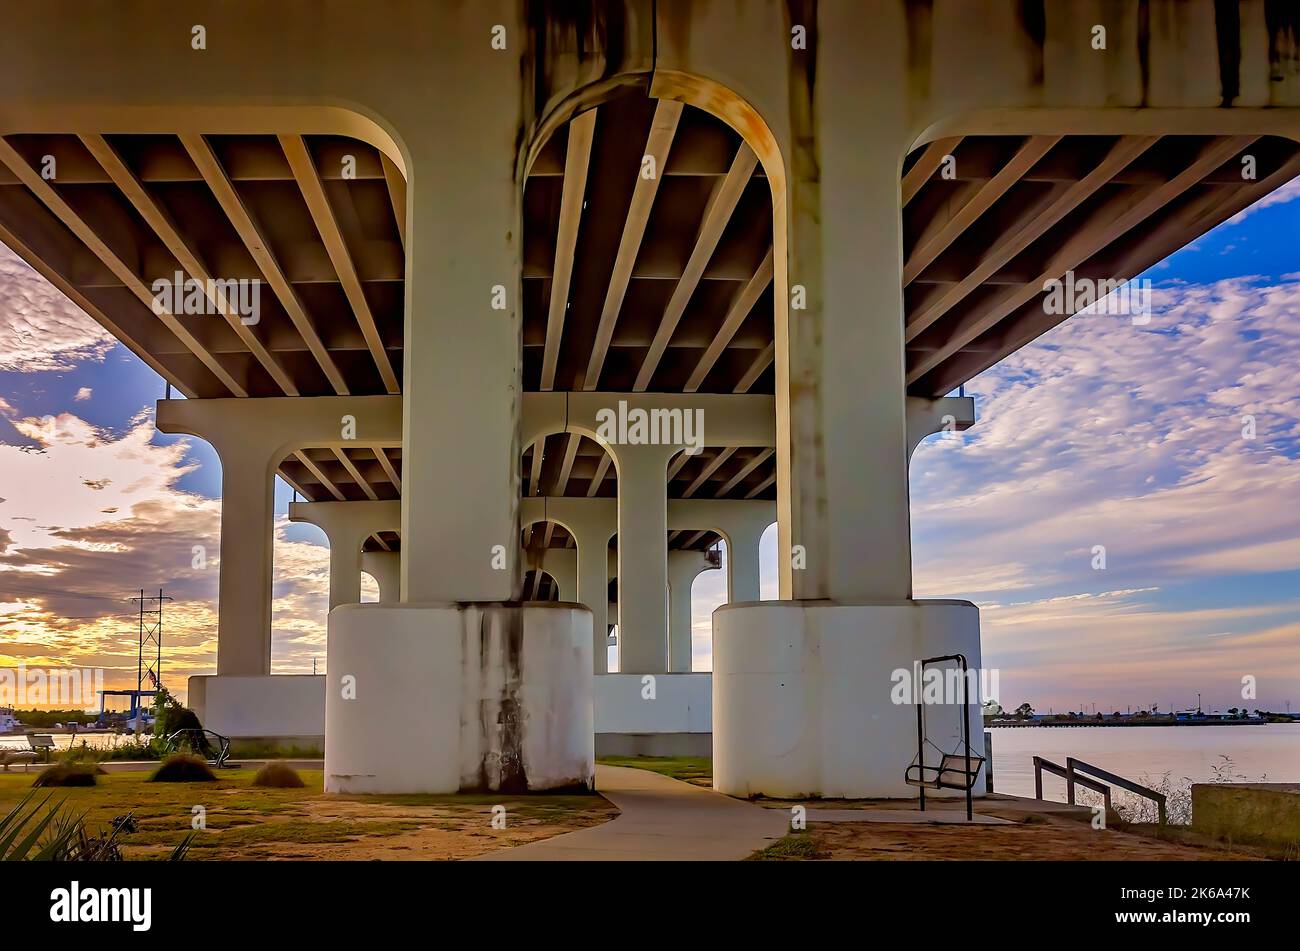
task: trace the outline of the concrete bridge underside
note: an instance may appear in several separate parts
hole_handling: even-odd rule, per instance
[[[910,710],[889,704],[890,672],[925,654],[962,653],[979,665],[978,615],[971,604],[912,600],[907,464],[922,437],[974,424],[973,404],[949,393],[1072,314],[1046,304],[1050,281],[1129,279],[1300,173],[1300,20],[1281,2],[907,0],[791,3],[538,2],[310,4],[194,3],[183,10],[48,2],[15,14],[0,78],[0,238],[187,397],[158,404],[158,428],[208,439],[223,462],[218,671],[193,686],[210,722],[247,736],[325,735],[332,789],[536,788],[590,778],[591,734],[712,733],[717,787],[732,793],[897,795],[915,744]],[[272,480],[279,475],[302,497],[292,516],[321,525],[331,540],[330,680],[270,676]],[[720,540],[727,544],[729,605],[715,614],[713,683],[691,672],[681,597]],[[698,440],[609,438],[609,411],[703,420]],[[757,538],[777,522],[780,601],[757,603]],[[222,312],[207,281],[257,281],[258,319]],[[157,287],[179,275],[199,282],[198,309],[156,305]],[[411,725],[376,748],[371,730],[397,703]],[[362,569],[380,580],[381,604],[357,605]],[[617,619],[619,674],[604,673],[606,636]],[[414,747],[429,752],[415,771],[391,762]]]

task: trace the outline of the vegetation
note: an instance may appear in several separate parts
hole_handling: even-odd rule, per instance
[[[74,815],[68,812],[62,802],[49,806],[49,796],[33,805],[33,794],[27,794],[0,822],[0,861],[121,861],[123,857],[118,836],[135,832],[137,827],[131,814],[114,819],[107,833],[92,833],[87,830],[83,815]],[[183,860],[193,839],[192,835],[184,838],[174,847],[169,857],[173,861]]]
[[[99,766],[99,752],[83,745],[71,747],[60,755],[58,762],[42,771],[33,783],[33,787],[80,787],[96,785],[98,776],[104,772]]]
[[[317,746],[282,745],[275,743],[242,740],[231,740],[231,756],[235,758],[252,759],[303,759],[312,760],[323,759],[323,749]]]
[[[93,717],[84,710],[62,709],[43,710],[39,709],[20,710],[15,709],[14,714],[24,727],[49,729],[56,724],[66,724],[70,722],[84,723]]]
[[[305,784],[298,772],[291,767],[282,763],[272,762],[263,766],[254,777],[252,785],[257,787],[274,788],[303,788]]]
[[[216,782],[217,778],[208,764],[202,757],[189,753],[177,753],[169,756],[161,762],[160,766],[149,778],[149,782],[162,783]]]
[[[254,769],[220,770],[219,782],[199,784],[148,783],[148,771],[109,771],[94,787],[65,789],[54,793],[73,814],[83,814],[87,830],[111,830],[119,818],[128,815],[132,820],[118,831],[114,840],[125,859],[166,859],[179,844],[190,838],[188,860],[334,859],[375,857],[394,858],[458,858],[585,827],[613,818],[617,811],[601,796],[505,796],[501,794],[375,796],[354,797],[324,794],[322,770],[299,769],[304,788],[254,787]],[[31,793],[32,775],[0,773],[0,818]],[[492,828],[493,806],[504,806],[509,823],[504,831]]]
[[[1143,773],[1138,782],[1165,796],[1167,823],[1172,826],[1190,826],[1192,819],[1191,787],[1194,781],[1188,776],[1175,781],[1167,771],[1157,779]],[[1114,789],[1112,805],[1122,821],[1128,824],[1155,824],[1158,820],[1158,811],[1155,802],[1120,789]],[[1231,757],[1220,753],[1218,763],[1210,767],[1211,775],[1208,781],[1212,783],[1268,782],[1267,774],[1255,780],[1237,772]],[[1080,803],[1085,805],[1100,804],[1101,796],[1079,786],[1077,793]]]
[[[69,764],[61,762],[46,768],[38,775],[33,783],[33,787],[83,787],[96,785],[98,774],[103,771],[96,766],[84,764]]]
[[[599,757],[597,762],[604,765],[639,768],[655,772],[697,785],[712,786],[712,760],[708,757],[682,757]]]
[[[813,860],[827,857],[827,854],[811,833],[807,832],[789,833],[773,844],[751,854],[746,860],[753,861],[770,861]]]

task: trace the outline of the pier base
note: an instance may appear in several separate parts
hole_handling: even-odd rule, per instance
[[[591,611],[580,605],[560,603],[345,604],[330,611],[328,622],[328,668],[325,709],[325,790],[338,793],[442,793],[482,791],[513,793],[569,788],[591,788],[594,780]]]
[[[980,665],[979,620],[977,607],[965,601],[908,601],[880,604],[765,601],[722,606],[713,615],[713,713],[714,789],[735,796],[868,798],[916,796],[916,789],[904,783],[904,773],[918,751],[916,711],[910,693],[900,699],[895,671],[911,676],[914,660],[962,652],[974,672]],[[927,706],[927,737],[946,752],[959,748],[960,696],[957,702]],[[978,688],[972,686],[968,731],[974,753],[984,749]],[[927,796],[965,795],[952,790],[927,790]],[[931,747],[926,762],[935,763],[940,755]],[[976,779],[975,793],[983,794],[983,780]]]

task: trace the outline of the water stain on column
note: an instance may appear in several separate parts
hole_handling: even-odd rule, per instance
[[[525,725],[520,693],[523,680],[523,609],[519,603],[463,605],[467,636],[466,659],[474,656],[477,662],[476,676],[470,677],[467,669],[466,688],[476,682],[480,688],[477,700],[476,747],[482,751],[476,782],[462,784],[462,792],[498,792],[510,795],[529,792],[523,753]],[[478,642],[476,651],[472,650],[475,637]],[[463,730],[471,725],[463,722]]]

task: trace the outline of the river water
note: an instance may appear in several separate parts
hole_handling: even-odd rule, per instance
[[[1166,773],[1175,785],[1216,780],[1240,782],[1300,782],[1300,723],[1230,726],[1116,727],[1036,727],[991,729],[995,791],[1024,796],[1034,796],[1033,755],[1039,755],[1063,766],[1068,755],[1145,785],[1157,785]],[[1065,781],[1044,773],[1044,797],[1064,801]]]

